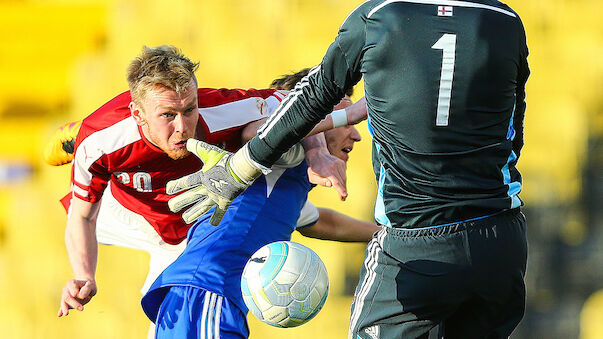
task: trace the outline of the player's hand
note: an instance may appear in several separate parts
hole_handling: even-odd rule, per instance
[[[332,155],[327,151],[315,150],[306,152],[306,159],[309,165],[308,170],[308,178],[311,183],[327,187],[332,187],[336,189],[342,201],[346,199],[348,194],[346,187],[347,176],[346,175],[346,165],[344,161]]]
[[[97,292],[97,287],[94,280],[80,280],[74,279],[67,282],[62,291],[60,306],[58,313],[58,317],[69,315],[69,309],[76,309],[80,311],[84,310],[83,305],[87,304]]]
[[[346,107],[346,114],[348,125],[354,125],[367,119],[367,114],[366,99],[367,98],[363,97],[355,103],[350,106]]]
[[[168,202],[169,209],[174,213],[178,212],[184,208],[191,205],[182,215],[183,220],[188,224],[192,223],[204,214],[215,205],[211,199],[209,199],[207,189],[201,183],[201,176],[204,174],[200,171],[171,182],[167,184],[166,194],[175,194],[190,187],[187,191],[170,199]],[[194,183],[198,181],[198,185]]]
[[[177,199],[167,204],[172,208],[179,210],[188,205],[193,204],[192,210],[188,210],[184,213],[189,220],[185,219],[185,222],[190,223],[216,205],[216,209],[210,220],[210,225],[218,225],[230,203],[250,185],[255,179],[261,175],[262,171],[251,163],[246,146],[234,154],[195,139],[188,139],[186,148],[201,159],[204,164],[201,170],[185,177],[168,182],[166,189],[167,194],[174,194],[186,190],[192,190],[184,193],[184,198],[179,196],[171,199]]]

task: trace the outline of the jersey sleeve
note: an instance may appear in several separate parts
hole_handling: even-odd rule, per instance
[[[371,5],[361,5],[344,21],[335,40],[328,49],[320,65],[312,68],[308,75],[300,81],[264,125],[258,131],[258,136],[250,140],[249,149],[252,159],[262,165],[269,167],[286,151],[294,144],[300,140],[323,118],[332,111],[333,106],[337,104],[344,96],[346,90],[354,86],[361,78],[361,65],[362,53],[365,43],[364,33],[366,12]]]
[[[74,158],[72,165],[72,189],[74,196],[82,200],[93,203],[100,200],[110,178],[110,174],[106,165],[106,157],[102,151],[98,147],[94,147],[94,142],[93,137],[89,137],[82,140],[76,140],[76,148]],[[78,139],[87,135],[80,132]],[[83,130],[86,125],[82,125]]]
[[[302,209],[299,217],[297,222],[296,229],[307,227],[314,225],[318,220],[319,216],[319,212],[317,207],[310,202],[306,201]]]
[[[526,40],[525,30],[521,22],[518,18],[520,32],[519,61],[517,79],[516,81],[517,85],[515,94],[516,98],[515,110],[513,116],[513,124],[516,134],[513,140],[513,150],[517,157],[520,157],[520,152],[524,144],[524,120],[526,108],[526,100],[525,102],[526,95],[525,88],[530,72],[527,59],[529,53]]]
[[[200,123],[198,128],[204,129],[205,141],[211,144],[219,145],[230,151],[237,151],[241,146],[241,132],[248,123],[268,117],[286,96],[288,92],[271,89],[258,90],[252,89],[247,90],[235,89],[204,89],[199,89],[199,105]]]

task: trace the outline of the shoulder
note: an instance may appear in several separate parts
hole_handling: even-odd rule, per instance
[[[85,118],[83,120],[80,130],[84,137],[93,133],[110,127],[131,116],[129,106],[131,99],[130,92],[126,91],[118,95],[103,105]]]
[[[104,155],[108,155],[113,153],[142,139],[141,138],[137,125],[132,116],[117,122],[103,129],[97,130],[90,128],[81,132],[77,140],[75,147],[75,164],[84,166],[86,168],[99,159]]]
[[[207,88],[198,88],[198,100],[200,108],[217,106],[242,100],[255,97],[265,99],[272,95],[276,91],[272,89],[263,89],[259,90],[253,89],[229,89],[223,88],[219,89]]]

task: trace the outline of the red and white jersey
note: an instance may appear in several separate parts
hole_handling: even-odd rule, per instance
[[[201,168],[202,162],[194,155],[178,160],[174,160],[146,139],[130,113],[129,105],[132,100],[128,90],[114,98],[83,120],[75,145],[75,154],[72,170],[72,192],[75,197],[93,203],[100,200],[109,181],[112,195],[124,207],[142,216],[151,224],[166,243],[176,244],[185,239],[189,226],[181,219],[181,213],[175,214],[168,210],[167,200],[172,197],[165,194],[167,182],[197,171]],[[199,122],[197,128],[197,137],[211,144],[221,146],[230,151],[235,151],[241,147],[241,133],[244,126],[248,123],[268,116],[278,105],[285,95],[270,89],[263,90],[215,89],[200,88],[198,92],[199,112]]]

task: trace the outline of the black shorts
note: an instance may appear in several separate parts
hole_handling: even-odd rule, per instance
[[[525,217],[517,208],[482,219],[429,229],[403,230],[385,227],[375,234],[368,246],[353,304],[350,325],[350,339],[427,338],[430,332],[438,331],[441,338],[507,338],[523,317],[525,308],[525,290],[524,279],[527,257],[527,242],[525,230]]]

